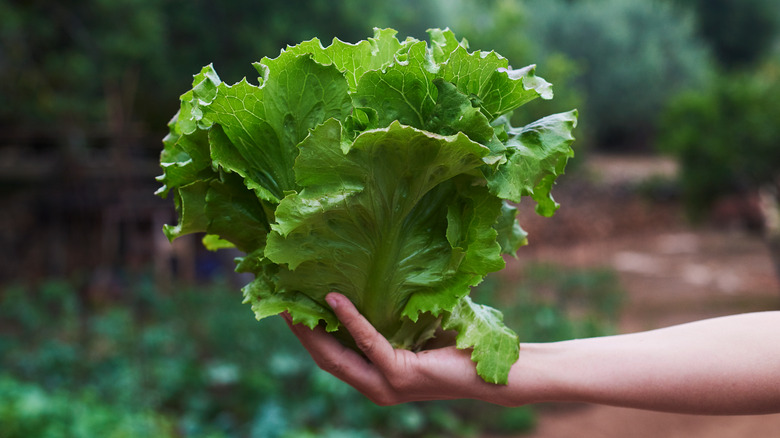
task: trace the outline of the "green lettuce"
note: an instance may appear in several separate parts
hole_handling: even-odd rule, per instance
[[[517,221],[515,204],[527,196],[536,201],[538,213],[549,217],[558,207],[549,192],[572,154],[572,132],[577,120],[576,111],[552,115],[518,128],[509,124],[512,111],[531,100],[552,98],[551,85],[534,74],[534,66],[513,70],[506,59],[493,52],[469,52],[466,40],[458,41],[450,30],[429,30],[429,43],[411,38],[399,42],[393,29],[376,29],[374,37],[352,45],[336,39],[325,48],[317,38],[282,50],[278,57],[253,64],[259,75],[256,86],[245,79],[230,86],[221,80],[210,64],[194,77],[191,90],[181,96],[181,108],[170,122],[161,157],[160,196],[172,194],[180,220],[163,230],[170,240],[189,233],[204,233],[203,243],[210,249],[234,247],[242,252],[236,271],[254,274],[254,280],[243,288],[244,297],[258,319],[288,311],[295,322],[312,327],[321,324],[349,345],[351,340],[323,299],[331,290],[345,294],[396,348],[421,349],[439,328],[458,331],[457,348],[470,349],[479,374],[487,382],[504,383],[519,353],[519,337],[503,324],[500,311],[473,303],[467,294],[488,275],[505,267],[504,255],[514,254],[527,238]]]

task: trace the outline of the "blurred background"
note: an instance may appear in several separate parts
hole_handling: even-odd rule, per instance
[[[195,238],[181,238],[171,245],[160,232],[163,224],[176,222],[172,202],[155,197],[162,139],[193,74],[211,62],[228,84],[256,76],[250,63],[306,39],[357,41],[373,35],[372,27],[393,27],[401,37],[427,39],[426,28],[449,27],[475,50],[496,50],[517,67],[537,63],[537,74],[554,83],[555,100],[529,103],[514,115],[521,121],[575,108],[580,110],[575,157],[553,193],[563,207],[550,219],[534,216],[532,203],[521,205],[521,222],[530,234],[530,244],[474,292],[478,301],[502,308],[507,322],[526,341],[545,341],[649,329],[706,317],[780,308],[780,10],[774,0],[419,0],[385,1],[269,0],[217,2],[197,0],[0,1],[0,437],[237,437],[634,436],[770,436],[780,428],[779,416],[724,418],[680,416],[590,406],[546,405],[511,410],[467,402],[428,403],[378,408],[316,367],[277,317],[257,322],[238,290],[248,280],[232,274],[234,253],[207,253]]]

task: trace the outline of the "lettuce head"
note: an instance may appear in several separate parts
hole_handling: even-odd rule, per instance
[[[170,133],[163,139],[159,196],[173,195],[179,222],[163,229],[170,240],[189,233],[203,233],[203,243],[210,249],[234,247],[241,251],[236,270],[254,274],[254,280],[243,288],[243,295],[258,319],[288,311],[294,321],[312,327],[321,324],[349,345],[351,340],[323,299],[331,290],[344,294],[396,348],[421,349],[439,328],[457,331],[456,347],[471,350],[478,374],[488,382],[503,384],[519,353],[518,335],[504,325],[499,310],[473,303],[468,293],[490,273],[504,268],[504,255],[514,254],[527,238],[517,221],[515,204],[525,197],[533,198],[538,214],[549,216],[558,208],[549,191],[570,157],[577,111],[552,115],[518,128],[509,124],[512,111],[535,98],[552,99],[551,85],[535,75],[534,65],[514,70],[505,58],[493,52],[470,51],[465,40],[458,41],[450,30],[429,30],[429,42],[408,38],[400,42],[393,29],[376,29],[373,37],[352,45],[336,39],[326,48],[316,38],[282,50],[276,58],[264,58],[253,65],[259,74],[255,85],[245,79],[232,85],[223,82],[210,64],[194,76],[192,88],[180,97],[180,109],[169,123]]]

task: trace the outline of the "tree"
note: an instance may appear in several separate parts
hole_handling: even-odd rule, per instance
[[[349,41],[357,41],[371,34],[374,26],[395,27],[402,35],[423,36],[428,18],[433,16],[434,3],[406,0],[390,3],[365,4],[356,0],[337,2],[319,0],[239,0],[221,3],[183,0],[65,0],[53,3],[43,0],[18,1],[0,0],[0,102],[0,127],[17,131],[54,132],[68,131],[77,137],[85,132],[108,131],[108,138],[121,139],[131,125],[163,136],[169,116],[177,109],[178,96],[188,88],[191,77],[207,64],[214,63],[227,80],[234,82],[247,75],[251,81],[256,74],[251,64],[264,56],[275,57],[284,46],[317,36],[327,45],[334,36]]]
[[[780,23],[780,13],[775,0],[686,0],[679,3],[692,9],[697,17],[697,32],[707,41],[720,65],[726,68],[739,68],[753,66],[761,62],[776,40]]]
[[[192,75],[211,62],[230,84],[244,77],[256,82],[257,73],[251,64],[265,56],[275,57],[285,45],[318,36],[327,45],[334,36],[352,42],[372,34],[372,26],[395,27],[402,38],[407,35],[423,36],[433,3],[408,0],[369,4],[356,0],[237,0],[223,3],[203,0],[24,0],[0,0],[0,155],[4,161],[0,199],[1,221],[0,246],[9,249],[0,255],[0,282],[21,272],[14,264],[24,264],[27,275],[63,275],[85,268],[116,268],[129,258],[129,250],[119,242],[138,241],[127,236],[128,230],[147,230],[157,218],[142,207],[156,187],[157,162],[166,125],[179,106],[179,96],[191,86]],[[124,199],[132,199],[132,208],[123,211],[118,206]],[[146,253],[132,259],[148,262]]]
[[[584,94],[584,103],[581,109],[581,125],[593,129],[596,143],[601,147],[642,149],[647,147],[656,131],[657,118],[670,98],[682,90],[697,86],[707,81],[711,65],[705,46],[695,37],[692,17],[666,2],[627,0],[531,0],[527,2],[528,32],[540,54],[562,53],[575,62],[580,70],[574,85]]]
[[[663,117],[659,144],[661,149],[677,157],[681,166],[680,181],[686,202],[694,218],[701,218],[718,198],[726,194],[735,194],[743,197],[760,195],[762,199],[760,211],[763,215],[762,225],[780,277],[780,160],[780,60],[774,60],[756,73],[733,73],[724,75],[703,91],[684,94],[675,100]]]

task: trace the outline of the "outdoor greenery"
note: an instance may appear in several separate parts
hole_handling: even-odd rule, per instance
[[[780,68],[780,62],[773,62],[756,71],[722,75],[704,90],[684,94],[677,97],[667,110],[663,119],[659,147],[677,157],[683,168],[680,178],[686,199],[692,213],[700,215],[721,195],[725,193],[746,195],[762,186],[777,187],[780,183]]]
[[[706,220],[720,199],[729,196],[740,206],[743,226],[763,233],[779,279],[780,277],[780,124],[780,59],[768,62],[759,69],[723,74],[707,88],[683,94],[675,98],[664,115],[659,146],[663,151],[676,158],[681,168],[678,178],[687,210],[692,219],[699,222]]]
[[[723,195],[735,195],[749,209],[759,191],[780,206],[780,11],[775,0],[394,0],[237,0],[223,3],[200,0],[0,0],[0,247],[0,408],[0,438],[43,437],[423,437],[515,434],[534,426],[534,408],[506,409],[468,401],[414,404],[379,408],[317,367],[278,317],[257,322],[232,281],[221,277],[231,262],[198,270],[197,285],[176,281],[162,289],[151,272],[158,251],[173,258],[154,243],[162,222],[173,217],[169,203],[155,198],[162,136],[193,76],[211,62],[226,82],[257,81],[251,62],[276,57],[286,45],[317,37],[326,45],[334,38],[356,43],[377,28],[395,28],[400,36],[426,39],[426,28],[450,28],[474,50],[496,50],[515,68],[537,63],[536,74],[554,84],[555,99],[534,101],[514,112],[512,123],[520,126],[548,114],[579,108],[575,163],[595,152],[665,153],[679,161],[679,180],[651,180],[641,189],[678,195],[702,220]],[[516,279],[493,274],[473,292],[475,300],[502,310],[507,324],[524,341],[549,341],[613,333],[623,296],[613,271],[577,270],[530,263]],[[769,240],[780,276],[780,211],[757,226],[776,225]],[[164,259],[163,267],[185,278],[185,263]],[[217,263],[200,254],[191,255],[197,264]]]
[[[515,433],[532,428],[535,416],[530,408],[504,408],[468,401],[411,404],[380,408],[315,365],[279,317],[257,322],[230,285],[219,282],[207,287],[188,287],[170,295],[161,294],[141,277],[125,301],[108,303],[88,314],[80,308],[71,285],[60,281],[45,282],[39,287],[12,286],[0,291],[0,418],[2,438],[39,436],[58,437],[136,437],[159,436],[214,437],[357,437],[470,436],[478,432]],[[520,286],[493,277],[474,293],[482,300],[506,308],[506,323],[523,334],[524,340],[552,341],[579,336],[596,336],[613,332],[622,295],[615,275],[608,271],[571,271],[544,265],[526,267],[527,282]]]
[[[704,39],[719,65],[728,70],[735,70],[754,67],[762,62],[777,44],[777,35],[780,18],[776,2],[772,0],[676,0],[679,6],[695,13],[697,34]]]
[[[637,141],[653,133],[661,107],[677,91],[700,85],[718,65],[726,69],[755,66],[772,53],[778,39],[778,11],[772,0],[681,1],[677,0],[489,0],[435,0],[380,2],[305,0],[241,0],[217,5],[203,1],[98,0],[51,2],[33,0],[22,3],[4,0],[0,2],[0,100],[7,103],[0,108],[0,126],[17,131],[39,127],[43,123],[75,142],[96,129],[115,135],[134,127],[161,135],[187,78],[212,61],[225,80],[232,82],[255,75],[249,64],[264,56],[275,57],[281,48],[315,36],[326,42],[336,37],[346,41],[359,41],[375,27],[393,27],[401,34],[423,39],[426,28],[449,27],[469,40],[473,49],[495,50],[506,56],[515,67],[537,62],[539,75],[555,84],[558,96],[543,113],[560,112],[578,103],[593,144],[601,146],[628,136]]]
[[[509,69],[507,60],[494,53],[473,52],[450,30],[430,29],[430,42],[398,37],[393,29],[377,29],[373,36],[356,44],[334,43],[325,47],[314,39],[287,48],[275,59],[264,58],[255,65],[262,78],[259,87],[245,81],[229,85],[221,81],[210,64],[194,77],[192,90],[182,95],[180,112],[171,120],[160,162],[164,172],[158,194],[175,202],[179,223],[164,226],[170,240],[192,233],[207,232],[206,246],[235,247],[243,253],[237,270],[256,276],[242,291],[259,319],[287,311],[294,322],[313,327],[325,321],[327,330],[350,344],[351,340],[325,302],[325,294],[335,290],[345,295],[393,347],[414,350],[423,345],[438,327],[458,332],[456,346],[472,350],[477,372],[486,382],[504,384],[518,354],[518,338],[489,308],[471,301],[468,292],[488,274],[506,266],[502,255],[513,255],[527,241],[512,204],[532,198],[540,215],[551,216],[558,207],[550,190],[573,154],[572,146],[577,110],[550,115],[517,128],[507,122],[514,110],[531,100],[551,98],[550,84],[534,75],[534,68]]]
[[[681,91],[699,86],[706,82],[711,66],[706,48],[700,40],[694,37],[693,16],[666,2],[652,1],[611,0],[566,2],[538,0],[528,2],[528,34],[534,36],[537,54],[541,55],[539,75],[544,75],[544,55],[562,54],[576,66],[576,74],[570,86],[582,94],[581,124],[591,136],[590,143],[596,142],[599,147],[613,149],[646,150],[653,138],[658,117],[670,97]]]

